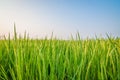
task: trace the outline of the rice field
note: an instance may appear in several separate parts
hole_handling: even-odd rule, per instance
[[[10,39],[10,35],[8,38],[4,38],[4,40],[0,40],[0,80],[120,80],[120,38],[113,38],[108,36],[107,40],[102,38],[90,39],[86,39],[84,40],[80,39],[79,33],[77,36],[77,40],[73,39],[69,40],[63,40],[53,39],[55,38],[41,40],[37,39],[31,39],[25,35],[24,38],[18,37],[15,31],[14,38],[15,39]]]

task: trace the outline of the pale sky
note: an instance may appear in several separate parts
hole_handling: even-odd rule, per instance
[[[9,33],[13,34],[14,24],[15,21],[17,32],[22,35],[25,31],[28,33],[31,38],[42,38],[46,36],[50,37],[53,31],[54,36],[58,37],[59,38],[68,38],[71,34],[74,35],[78,32],[79,32],[82,38],[84,38],[88,36],[90,37],[94,37],[95,35],[100,36],[100,35],[105,36],[106,36],[106,33],[116,37],[120,37],[120,0],[0,0],[0,36],[2,35],[6,35]]]

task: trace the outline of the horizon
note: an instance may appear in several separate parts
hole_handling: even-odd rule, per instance
[[[9,34],[14,35],[14,22],[16,25],[16,30],[18,34],[24,35],[24,32],[28,33],[31,39],[32,38],[45,38],[47,35],[48,39],[52,34],[53,32],[53,36],[57,37],[60,39],[69,39],[72,33],[73,37],[76,37],[77,32],[79,32],[81,38],[85,38],[90,37],[88,38],[93,38],[96,36],[101,37],[107,37],[106,34],[106,33],[114,37],[120,37],[120,5],[120,1],[116,0],[105,1],[101,0],[96,0],[98,1],[93,0],[89,1],[88,0],[82,1],[84,0],[78,1],[72,1],[74,0],[66,1],[60,0],[56,1],[52,0],[51,1],[47,0],[43,1],[33,0],[17,0],[19,1],[13,0],[3,0],[5,1],[0,1],[0,14],[1,12],[0,19],[0,36]]]
[[[112,36],[112,35],[106,33],[105,36],[99,35],[100,36],[96,35],[95,35],[91,37],[88,36],[84,38],[81,38],[81,36],[79,32],[76,32],[75,36],[72,35],[72,34],[67,37],[69,38],[60,38],[56,36],[55,37],[53,31],[50,36],[47,36],[47,35],[43,37],[39,38],[40,37],[32,37],[34,38],[30,37],[29,32],[28,34],[25,30],[24,34],[21,35],[20,33],[17,33],[16,26],[14,22],[14,27],[12,36],[9,32],[7,35],[4,35],[0,36],[0,40],[4,40],[9,39],[7,40],[11,39],[9,40],[14,40],[15,38],[19,40],[20,39],[28,39],[37,40],[35,39],[40,40],[47,40],[45,39],[50,40],[52,39],[55,40],[53,39],[58,40],[87,40],[85,39],[89,40],[93,39],[91,40],[102,39],[108,40],[109,38],[114,39],[119,39],[120,37],[116,36]]]

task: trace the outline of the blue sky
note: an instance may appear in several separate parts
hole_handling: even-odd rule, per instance
[[[39,37],[37,38],[42,38],[46,36],[50,37],[53,31],[54,36],[58,37],[59,38],[67,38],[72,34],[74,37],[76,33],[79,32],[82,38],[91,37],[95,37],[95,35],[100,36],[102,35],[103,37],[106,36],[106,33],[116,37],[120,37],[120,0],[75,0],[0,0],[0,35],[6,35],[10,32],[12,35],[13,33],[13,27],[14,21],[16,24],[17,32],[20,34],[24,34],[24,30],[25,31],[28,33],[29,33],[30,37],[34,38]]]

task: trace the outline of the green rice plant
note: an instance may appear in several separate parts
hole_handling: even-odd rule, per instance
[[[39,40],[40,39],[31,39],[26,35],[26,31],[23,39],[22,36],[18,37],[15,26],[14,27],[14,37],[12,40],[10,37],[10,33],[8,37],[9,38],[5,37],[4,40],[0,40],[0,80],[120,80],[120,38],[117,38],[109,37],[105,39],[104,38],[88,39],[90,38],[83,40],[81,39],[79,33],[77,33],[76,38],[75,40],[72,36],[72,40],[60,40],[55,38],[54,39],[52,34],[51,39],[47,39],[47,38]]]

